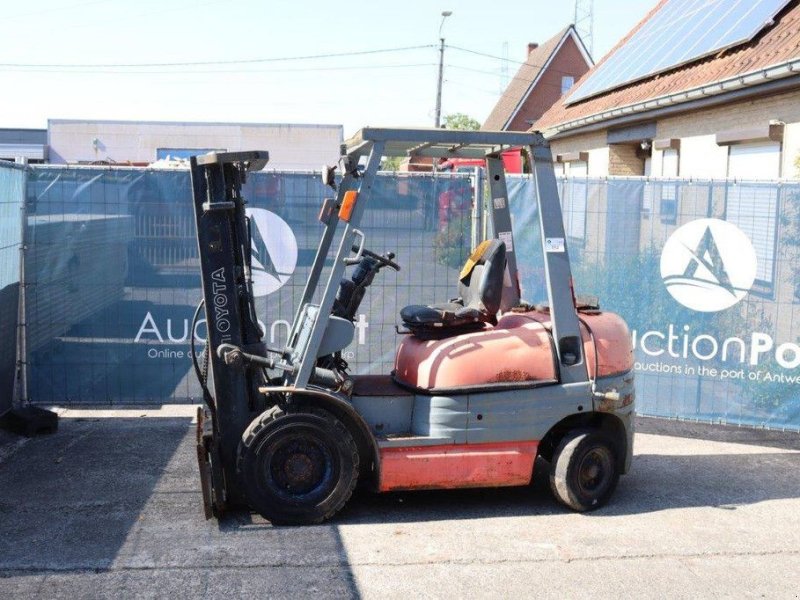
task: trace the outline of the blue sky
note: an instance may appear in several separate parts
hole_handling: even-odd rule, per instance
[[[0,0],[0,127],[45,127],[48,118],[307,123],[343,123],[347,136],[363,125],[429,126],[433,124],[438,54],[438,32],[443,9],[453,11],[442,29],[447,42],[442,113],[463,112],[483,121],[497,100],[503,87],[503,64],[512,77],[519,64],[476,55],[456,47],[503,58],[506,46],[509,60],[524,61],[527,42],[543,42],[573,20],[573,1],[470,0],[342,3],[318,0],[274,1],[260,0],[137,0],[41,0],[35,4]],[[595,0],[595,57],[601,56],[653,6],[655,0]],[[126,67],[118,65],[228,61],[271,59],[253,63]],[[272,60],[391,49],[393,51],[305,60]]]

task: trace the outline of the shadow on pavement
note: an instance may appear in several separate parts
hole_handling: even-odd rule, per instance
[[[104,569],[111,565],[152,494],[187,429],[188,419],[164,419],[148,422],[147,428],[137,419],[62,420],[58,434],[30,439],[0,466],[0,569]]]
[[[303,595],[319,597],[358,597],[358,593],[336,525],[303,528],[278,528],[245,513],[233,514],[220,522],[204,520],[194,451],[194,426],[189,418],[116,418],[62,419],[58,433],[25,441],[5,439],[5,445],[15,450],[0,457],[0,597],[40,593],[48,581],[55,596],[66,597],[170,595],[172,589],[179,597],[212,596],[270,596]]]

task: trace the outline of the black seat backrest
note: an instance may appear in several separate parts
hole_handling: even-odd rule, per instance
[[[459,294],[465,307],[470,307],[481,311],[493,318],[500,309],[506,265],[506,248],[505,243],[497,239],[484,241],[475,251],[466,263],[459,280]]]

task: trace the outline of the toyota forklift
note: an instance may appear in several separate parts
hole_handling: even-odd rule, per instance
[[[550,147],[539,133],[366,128],[342,145],[338,166],[324,168],[323,181],[336,195],[321,201],[319,219],[324,228],[285,346],[268,346],[255,313],[251,268],[251,228],[241,190],[249,171],[261,170],[268,162],[268,152],[211,153],[190,159],[203,294],[195,319],[204,311],[208,330],[206,348],[194,362],[205,400],[198,412],[197,449],[206,518],[235,509],[253,510],[274,524],[309,524],[327,521],[345,505],[358,485],[380,492],[529,485],[538,457],[547,468],[554,498],[577,512],[603,507],[631,465],[634,405],[633,354],[628,328],[619,316],[601,309],[596,299],[576,299]],[[438,304],[406,306],[400,313],[394,370],[381,375],[351,374],[341,354],[353,341],[357,311],[371,284],[382,271],[413,267],[387,249],[373,250],[359,224],[377,198],[372,197],[381,160],[390,156],[485,160],[487,170],[492,237],[477,245],[452,286],[458,297]],[[529,157],[538,205],[547,302],[532,307],[521,299],[502,153],[520,147]]]

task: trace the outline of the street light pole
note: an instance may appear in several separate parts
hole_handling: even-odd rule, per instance
[[[442,28],[446,18],[452,15],[452,11],[444,11],[441,13],[442,19],[439,30],[440,46],[440,54],[438,74],[437,88],[435,117],[435,127],[439,129],[441,122],[441,101],[443,77],[443,61],[445,45],[445,39],[442,35]]]

